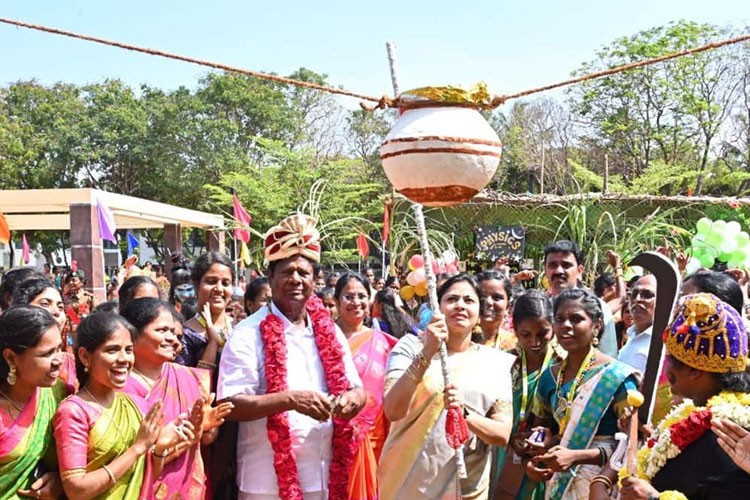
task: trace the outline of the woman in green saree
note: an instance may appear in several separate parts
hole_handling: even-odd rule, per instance
[[[518,346],[510,352],[517,356],[511,372],[513,387],[513,426],[509,446],[495,449],[493,460],[493,488],[495,500],[539,500],[544,498],[544,482],[536,482],[527,477],[520,457],[523,455],[523,441],[530,435],[529,422],[531,406],[540,376],[549,366],[559,361],[550,343],[553,336],[552,317],[552,305],[547,295],[537,290],[530,290],[517,298],[514,304],[512,316],[515,334],[518,340]]]
[[[59,379],[61,360],[62,340],[57,322],[49,312],[39,307],[25,305],[12,307],[0,315],[0,500],[18,499],[24,496],[45,499],[56,499],[62,493],[59,476],[56,469],[55,450],[52,438],[52,419],[59,402],[65,395],[65,386]]]
[[[526,440],[525,451],[533,457],[526,462],[526,472],[532,480],[546,481],[545,498],[555,500],[579,498],[588,498],[590,482],[608,461],[615,447],[614,435],[617,430],[617,420],[627,411],[627,391],[638,388],[634,369],[602,353],[596,348],[598,333],[603,326],[603,312],[599,300],[589,291],[582,289],[567,289],[555,297],[553,309],[554,316],[553,327],[558,343],[568,353],[565,360],[548,368],[541,374],[532,407],[535,424],[543,426],[544,440]]]
[[[100,312],[87,316],[78,327],[75,354],[81,390],[61,403],[54,418],[54,430],[60,464],[60,472],[63,488],[68,497],[82,500],[91,498],[132,500],[144,498],[144,483],[150,484],[151,478],[158,475],[166,457],[173,457],[172,447],[190,448],[195,438],[193,433],[194,423],[202,421],[202,404],[195,408],[188,423],[180,417],[174,424],[162,427],[162,403],[157,403],[148,411],[143,399],[117,391],[125,385],[134,362],[133,349],[134,327],[117,314]]]

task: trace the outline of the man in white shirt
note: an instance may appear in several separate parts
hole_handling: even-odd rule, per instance
[[[618,357],[619,361],[628,364],[643,374],[647,363],[652,333],[657,285],[654,275],[645,275],[636,281],[629,292],[630,298],[629,302],[633,325],[627,330],[628,340],[621,350]]]
[[[230,398],[235,407],[229,419],[240,421],[237,448],[237,481],[240,499],[282,498],[300,490],[305,500],[328,498],[329,487],[340,487],[347,478],[335,480],[332,464],[352,463],[346,445],[334,449],[333,442],[344,443],[352,436],[347,430],[348,421],[358,413],[366,402],[366,396],[352,359],[346,339],[327,316],[327,324],[318,319],[313,327],[313,319],[322,317],[310,312],[308,301],[312,294],[314,278],[313,263],[320,261],[320,238],[313,219],[300,214],[287,218],[265,235],[269,282],[272,293],[272,302],[242,322],[235,328],[222,354],[219,371],[218,398]],[[327,380],[338,380],[340,391],[330,390]],[[319,347],[326,345],[323,349],[336,356],[322,356]]]
[[[563,289],[583,288],[581,280],[584,273],[584,267],[580,249],[576,243],[566,240],[558,240],[547,246],[544,251],[544,273],[549,285],[549,295],[553,300]],[[602,332],[599,339],[598,348],[603,353],[616,358],[618,354],[617,341],[613,318],[610,308],[600,299],[604,316]]]

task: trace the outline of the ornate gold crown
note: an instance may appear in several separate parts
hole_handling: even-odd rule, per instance
[[[664,341],[670,355],[687,365],[699,370],[716,373],[742,372],[746,369],[748,358],[748,340],[743,321],[736,310],[713,295],[704,293],[687,296],[670,328],[665,332]]]

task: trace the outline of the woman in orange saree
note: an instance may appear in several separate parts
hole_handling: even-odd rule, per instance
[[[388,355],[397,340],[379,330],[366,327],[364,323],[369,311],[369,300],[370,294],[368,281],[356,273],[346,273],[338,280],[334,294],[339,314],[337,323],[348,340],[354,362],[367,394],[367,404],[353,421],[355,431],[359,447],[355,455],[350,478],[348,499],[353,500],[373,500],[378,498],[377,466],[381,451],[387,435],[389,425],[383,413],[382,404],[385,372]]]

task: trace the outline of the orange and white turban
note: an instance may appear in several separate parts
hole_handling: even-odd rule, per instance
[[[319,262],[321,250],[320,241],[320,235],[316,227],[317,220],[304,214],[295,214],[284,219],[277,225],[268,230],[264,237],[265,243],[265,261],[270,262],[285,259],[297,255],[301,255],[315,262]]]

